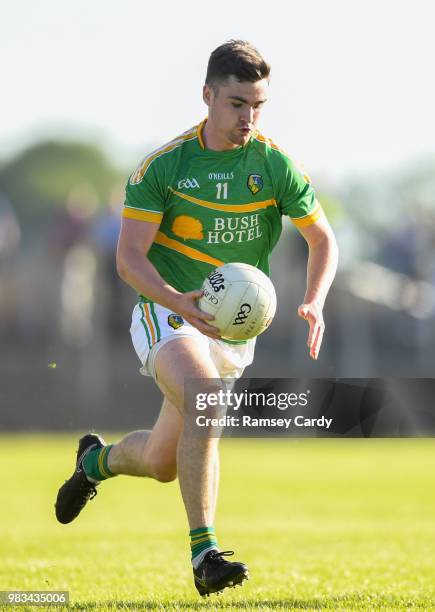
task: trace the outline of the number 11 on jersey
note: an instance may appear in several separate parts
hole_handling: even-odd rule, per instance
[[[227,199],[228,197],[228,183],[226,182],[224,183],[218,183],[216,184],[217,192],[217,199]]]

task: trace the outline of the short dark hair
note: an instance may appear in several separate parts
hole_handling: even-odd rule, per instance
[[[260,54],[256,48],[252,46],[249,42],[241,40],[230,40],[217,48],[211,53],[208,64],[205,83],[215,89],[221,83],[232,75],[240,82],[255,82],[265,78],[269,78],[270,72],[270,66]]]

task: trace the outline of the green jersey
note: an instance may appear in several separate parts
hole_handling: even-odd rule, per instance
[[[320,206],[316,200],[309,179],[298,171],[289,157],[269,139],[256,132],[246,145],[231,150],[215,151],[205,148],[202,136],[203,122],[147,156],[131,176],[127,185],[123,217],[161,224],[155,239],[148,253],[148,258],[165,281],[181,292],[200,288],[204,280],[213,268],[229,262],[241,262],[254,265],[269,276],[269,257],[278,240],[282,230],[282,216],[287,215],[296,225],[305,226],[315,222],[320,214]],[[145,295],[140,297],[144,301],[148,301]]]

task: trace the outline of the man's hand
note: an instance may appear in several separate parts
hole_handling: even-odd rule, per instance
[[[310,358],[317,360],[321,345],[325,328],[321,306],[316,301],[311,303],[305,303],[299,306],[298,311],[298,315],[309,323],[309,331],[307,345],[310,350]]]
[[[202,295],[202,290],[195,290],[177,295],[176,301],[173,306],[175,311],[179,314],[187,321],[205,335],[216,339],[220,339],[220,333],[217,327],[208,324],[207,321],[215,320],[213,316],[200,310],[197,306],[197,301]]]

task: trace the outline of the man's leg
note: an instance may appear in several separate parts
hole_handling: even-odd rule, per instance
[[[192,553],[199,548],[201,558],[194,567],[195,585],[201,595],[206,595],[240,583],[247,577],[247,567],[241,563],[228,563],[223,558],[224,554],[212,549],[216,543],[213,528],[218,486],[218,438],[192,436],[190,429],[184,426],[188,411],[184,405],[184,380],[191,378],[206,380],[220,378],[211,358],[203,354],[194,338],[181,337],[161,347],[156,356],[157,381],[165,396],[165,400],[158,420],[152,431],[131,432],[116,445],[107,447],[102,439],[94,434],[89,434],[80,440],[76,471],[73,475],[59,490],[56,506],[56,514],[60,522],[67,523],[74,519],[96,491],[94,484],[88,480],[84,466],[86,461],[94,466],[96,482],[101,469],[106,476],[122,474],[153,477],[163,482],[175,479],[177,458],[181,490],[192,534]],[[71,505],[67,498],[72,498],[76,507],[71,512]],[[78,487],[80,499],[76,500]],[[92,461],[89,455],[95,453]]]
[[[129,433],[121,440],[111,448],[108,458],[108,466],[112,473],[153,478],[162,482],[168,482],[174,480],[177,475],[177,461],[176,457],[179,438],[183,425],[182,417],[176,408],[165,398],[158,418],[152,430],[142,430]]]
[[[218,496],[220,472],[219,453],[217,448],[216,450],[213,467],[213,514],[215,517],[216,513]]]
[[[211,359],[200,352],[194,339],[185,337],[170,342],[160,348],[155,360],[156,381],[163,393],[184,416],[184,426],[179,439],[177,459],[179,482],[191,532],[192,560],[194,571],[195,585],[201,595],[206,595],[240,583],[248,576],[247,567],[241,563],[229,563],[223,559],[224,553],[218,552],[214,529],[214,523],[219,475],[218,452],[218,437],[212,435],[192,433],[195,406],[185,405],[184,384],[187,379],[199,379],[205,383],[198,391],[217,392],[221,387],[220,382],[212,380],[219,379],[219,374]]]
[[[180,487],[188,518],[190,528],[194,529],[206,525],[212,525],[214,521],[214,466],[217,454],[218,439],[205,436],[192,436],[191,427],[184,427],[179,439],[177,461]],[[164,394],[184,417],[188,419],[187,409],[184,405],[184,383],[186,379],[218,379],[219,375],[212,361],[202,354],[198,354],[197,346],[194,339],[184,337],[170,342],[161,348],[156,356],[155,364],[157,383]]]
[[[167,482],[175,479],[177,474],[176,459],[178,442],[183,423],[182,417],[173,405],[165,399],[158,419],[153,429],[133,432],[114,445],[106,445],[103,439],[95,434],[87,434],[80,440],[77,455],[76,468],[71,478],[66,481],[59,490],[55,506],[57,519],[64,524],[69,523],[77,517],[90,499],[96,495],[96,488],[101,481],[117,474],[123,474],[152,477],[162,482]]]

